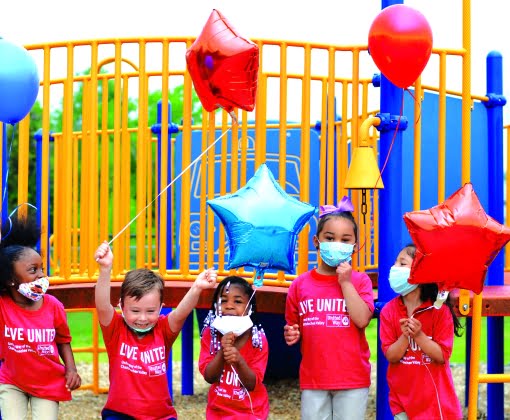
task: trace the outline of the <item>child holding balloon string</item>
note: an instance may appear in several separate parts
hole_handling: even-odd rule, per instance
[[[401,420],[412,419],[462,419],[462,411],[454,387],[449,361],[452,351],[454,334],[460,337],[461,325],[448,299],[441,295],[436,284],[410,284],[408,280],[416,250],[415,244],[409,244],[401,250],[389,275],[390,287],[399,295],[384,306],[380,316],[380,335],[382,349],[389,363],[387,375],[390,407],[395,419]]]
[[[355,209],[347,196],[336,206],[328,205],[322,206],[316,233],[312,239],[320,253],[321,261],[318,267],[297,277],[291,284],[287,297],[285,316],[287,324],[284,328],[284,337],[287,344],[292,345],[301,341],[302,360],[300,365],[301,415],[303,419],[324,419],[361,420],[365,418],[370,382],[370,351],[365,335],[365,329],[372,317],[374,306],[372,283],[367,274],[352,270],[350,262],[357,240],[357,225],[351,212]]]
[[[113,254],[108,243],[104,242],[97,249],[94,256],[99,265],[99,275],[96,286],[95,295],[96,308],[109,360],[109,373],[110,385],[108,399],[101,413],[103,420],[136,419],[158,419],[165,420],[178,419],[169,391],[166,374],[169,354],[172,346],[190,313],[194,309],[203,290],[215,288],[216,283],[216,271],[212,269],[205,270],[198,275],[188,291],[176,307],[167,315],[160,314],[163,304],[164,281],[155,271],[147,269],[135,269],[127,272],[121,286],[119,304],[120,313],[112,306],[110,296],[110,280],[113,261]]]
[[[205,380],[210,384],[206,414],[207,420],[216,419],[267,419],[269,412],[268,394],[263,382],[268,359],[268,343],[262,328],[254,325],[256,310],[255,291],[246,280],[238,276],[228,276],[220,282],[214,294],[210,311],[204,322],[204,328],[201,335],[201,348],[199,362],[199,369]]]

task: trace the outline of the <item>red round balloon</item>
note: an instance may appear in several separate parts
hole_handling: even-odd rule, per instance
[[[406,88],[414,83],[424,69],[430,57],[432,50],[432,31],[428,22],[421,12],[402,4],[389,6],[380,12],[373,22],[369,31],[368,46],[370,55],[383,75],[395,85],[402,88]]]
[[[217,10],[213,10],[201,33],[186,53],[187,66],[198,96],[204,108],[210,112],[220,107],[230,112],[235,108],[252,111],[255,105],[259,63],[259,49],[256,44],[240,36],[227,19]]]
[[[444,202],[427,210],[409,212],[404,215],[404,220],[413,241],[416,246],[416,253],[411,269],[409,283],[413,284],[428,283],[437,283],[440,290],[451,290],[455,288],[467,289],[479,294],[482,290],[488,267],[500,251],[510,239],[510,228],[501,224],[486,214],[471,184],[467,183]]]

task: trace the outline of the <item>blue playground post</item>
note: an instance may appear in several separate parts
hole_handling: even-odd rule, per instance
[[[2,132],[3,130],[2,137],[2,188],[1,195],[2,203],[1,208],[2,216],[1,221],[8,217],[8,205],[7,184],[6,186],[7,180],[8,161],[7,159],[8,155],[7,144],[7,125],[5,122],[2,127]]]
[[[500,223],[504,223],[504,198],[503,143],[503,106],[507,103],[503,95],[502,57],[499,52],[493,51],[488,54],[486,61],[487,65],[487,96],[490,100],[484,103],[487,109],[488,137],[488,186],[489,190],[488,199],[488,213]],[[504,317],[487,317],[487,343],[488,373],[504,373]],[[504,419],[504,384],[500,383],[488,384],[487,412],[489,420]],[[487,285],[504,285],[504,251],[501,251],[489,267],[487,281]]]
[[[194,362],[193,358],[194,354],[193,347],[193,322],[195,314],[194,310],[186,320],[181,332],[182,342],[182,356],[181,384],[182,388],[181,393],[183,395],[193,395],[194,391],[193,386],[194,379],[193,370]]]
[[[172,351],[171,348],[168,356],[167,373],[166,371],[168,386],[169,392],[172,399],[173,401],[173,374],[172,376],[173,368],[172,355]],[[171,311],[173,309],[163,307],[161,310],[161,314],[164,315],[168,315]]]
[[[41,219],[42,191],[42,178],[43,171],[42,162],[43,150],[42,146],[43,142],[43,133],[42,129],[38,129],[34,135],[34,139],[36,140],[36,208],[37,206],[36,214],[37,220],[39,220],[41,225],[45,225]],[[47,238],[48,238],[47,249],[50,250],[49,240],[51,229],[51,220],[50,216],[51,202],[49,195],[51,191],[48,184],[48,220],[45,222],[48,229],[48,233]],[[47,276],[51,275],[50,270],[50,256],[48,251],[45,264]],[[55,141],[51,131],[49,134],[49,142]],[[51,178],[47,180],[51,185]],[[40,253],[40,246],[38,250]]]
[[[382,175],[384,189],[379,191],[379,265],[378,288],[378,299],[380,306],[392,299],[395,295],[389,285],[387,275],[402,245],[401,226],[403,222],[401,213],[402,205],[402,134],[400,130],[396,133],[394,128],[389,125],[380,129],[380,162],[384,161],[389,152],[393,136],[396,136],[391,152],[391,157]],[[388,363],[381,349],[380,340],[378,332],[377,367],[377,383],[376,416],[377,420],[389,420],[393,419],[389,406],[388,397],[389,391],[386,376]],[[399,115],[402,109],[403,90],[395,86],[385,77],[381,74],[381,114],[389,116],[390,120]],[[382,9],[395,4],[403,4],[403,0],[382,0]]]
[[[172,170],[171,135],[180,131],[177,125],[171,122],[172,112],[171,103],[168,101],[168,135],[167,156],[168,168],[161,168],[161,163],[162,135],[162,103],[160,99],[157,104],[157,122],[151,127],[151,131],[155,134],[157,134],[157,152],[158,166],[160,169],[157,182],[158,195],[166,185],[161,186],[161,172],[166,169],[167,175],[167,182],[171,182]],[[167,233],[167,245],[166,268],[173,268],[172,255],[172,235]],[[172,197],[169,190],[167,196],[167,211],[172,212]],[[159,214],[159,218],[167,217],[167,214]],[[158,207],[160,209],[160,198],[157,199]],[[171,232],[171,226],[167,226],[167,230]],[[157,229],[158,235],[157,241],[159,241],[159,229]]]
[[[193,395],[193,324],[194,312],[186,320],[181,333],[182,345],[182,376],[181,380],[182,388],[181,395]],[[157,123],[151,127],[151,131],[158,135],[158,166],[160,170],[158,177],[158,194],[168,185],[161,185],[161,179],[160,175],[163,170],[167,170],[167,183],[171,182],[172,173],[171,169],[172,161],[171,135],[179,132],[178,126],[171,122],[172,111],[170,102],[168,102],[168,151],[167,156],[168,168],[161,168],[161,162],[162,138],[161,134],[162,130],[162,102],[158,100],[157,107]],[[173,235],[167,233],[167,245],[166,268],[173,268],[172,253],[173,246],[172,239]],[[170,352],[167,375],[168,383],[170,393],[172,396],[172,357]],[[173,211],[172,205],[173,201],[170,192],[167,195],[167,212]],[[173,227],[167,225],[167,230],[171,232]],[[167,214],[160,214],[160,218],[167,217]],[[158,207],[160,207],[160,200],[158,197]]]

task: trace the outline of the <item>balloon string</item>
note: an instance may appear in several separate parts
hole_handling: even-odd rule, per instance
[[[13,142],[14,144],[15,131],[16,125],[12,125],[11,124],[12,128],[11,140],[9,145],[7,154],[6,159],[7,164],[6,166],[6,170],[5,183],[2,194],[2,205],[0,209],[0,215],[2,214],[3,208],[7,195],[8,186],[9,172],[9,163]]]
[[[382,168],[375,184],[374,190],[381,179],[384,171],[389,160],[390,155],[396,138],[403,113],[404,101],[404,97],[402,94],[401,110],[400,108],[399,116],[397,122],[390,145],[384,164]],[[364,239],[363,244],[352,254],[358,253],[365,247],[367,240],[367,231],[365,231]],[[368,231],[370,232],[374,227],[372,220],[374,218],[370,218],[370,222]]]
[[[253,415],[254,417],[255,415],[256,420],[260,420],[256,415],[253,408],[253,404],[252,399],[250,393],[245,386],[241,380],[238,374],[233,365],[230,365],[231,368],[237,377],[237,378],[239,381],[239,382],[245,390],[247,395],[248,395],[250,406],[251,411]]]
[[[415,122],[414,124],[417,125],[421,118],[421,101],[419,101],[417,100],[415,95],[408,89],[406,87],[405,91],[407,91],[413,99],[414,101],[418,103],[419,108],[419,112],[418,117]]]
[[[9,229],[5,236],[1,237],[1,233],[0,235],[0,239],[3,240],[9,236],[12,230],[13,223],[12,222],[12,217],[14,214],[21,206],[26,205],[33,208],[33,209],[37,210],[37,207],[36,207],[30,203],[27,202],[19,204],[10,214],[9,214],[7,219],[9,223]]]
[[[213,142],[184,169],[169,183],[166,186],[152,201],[148,204],[133,218],[108,242],[109,246],[116,239],[148,208],[176,181],[189,169],[212,147],[230,131],[232,127],[229,127],[226,131]]]
[[[384,171],[389,160],[390,155],[399,129],[399,127],[403,113],[404,100],[404,96],[402,94],[402,100],[401,107],[398,118],[396,127],[394,131],[393,135],[388,152],[386,158],[376,183],[375,186],[377,186],[377,184],[381,178]]]

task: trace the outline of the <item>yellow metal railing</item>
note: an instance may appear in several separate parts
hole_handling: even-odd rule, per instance
[[[218,129],[224,132],[232,126],[225,113],[218,122],[215,114],[203,113],[203,125],[197,126],[191,124],[192,84],[182,59],[174,65],[172,51],[179,48],[183,51],[191,45],[193,38],[149,38],[143,39],[75,41],[26,47],[42,61],[42,156],[41,209],[43,221],[47,219],[51,207],[51,233],[47,228],[42,239],[42,254],[51,256],[52,283],[85,282],[95,279],[96,264],[91,255],[100,240],[110,239],[128,225],[136,214],[140,216],[112,243],[115,255],[114,278],[121,281],[124,272],[134,265],[157,268],[165,278],[193,279],[196,272],[190,268],[184,251],[174,270],[166,267],[167,254],[174,254],[163,238],[176,234],[183,250],[190,249],[189,237],[178,233],[190,230],[189,208],[191,185],[190,170],[182,174],[182,197],[174,197],[183,217],[180,226],[176,227],[173,209],[167,209],[166,194],[174,194],[171,188],[161,194],[158,205],[149,205],[158,193],[155,174],[160,174],[160,188],[169,183],[176,174],[158,170],[168,166],[169,139],[166,107],[162,107],[162,139],[159,163],[155,142],[148,121],[149,92],[151,87],[161,91],[161,100],[168,100],[170,85],[183,84],[183,120],[180,128],[184,145],[180,161],[183,168],[190,165],[192,133],[201,130],[202,150],[211,143]],[[348,149],[356,144],[358,125],[369,113],[369,78],[360,78],[360,54],[366,54],[366,48],[262,40],[257,42],[262,53],[262,64],[266,48],[279,48],[282,74],[261,70],[256,109],[253,113],[239,112],[239,128],[232,129],[232,144],[240,147],[227,156],[227,141],[222,141],[222,156],[216,156],[213,149],[201,158],[200,187],[200,266],[210,265],[213,258],[219,258],[219,270],[225,273],[224,234],[219,235],[218,243],[211,243],[214,231],[213,214],[206,206],[206,199],[233,192],[246,182],[248,130],[253,130],[256,138],[255,166],[266,160],[266,129],[280,129],[279,183],[285,187],[288,181],[286,170],[286,134],[288,129],[299,128],[302,134],[300,157],[298,199],[317,205],[336,202],[347,192],[342,187],[346,172]],[[18,202],[28,201],[26,184],[33,175],[24,167],[30,154],[29,135],[34,123],[27,117],[19,126],[20,149]],[[360,269],[374,269],[377,265],[376,256],[364,251],[377,248],[372,245],[376,237],[372,225],[368,236],[363,225],[361,232],[370,243],[362,251],[357,262]],[[267,87],[274,79],[280,88],[277,125],[267,122],[271,95]],[[308,265],[308,244],[310,233],[307,226],[299,236],[297,269],[302,272]],[[310,136],[318,117],[321,122],[319,163],[309,161]],[[352,55],[353,78],[339,76],[338,54]],[[327,52],[328,64],[323,73],[312,70],[313,55],[320,51]],[[294,276],[280,273],[267,276],[268,284],[284,284]],[[60,101],[62,110],[57,132],[49,125],[54,122],[52,110],[58,107]],[[161,54],[160,65],[154,65],[147,53],[156,46]],[[335,98],[342,97],[342,121],[335,121]],[[300,91],[300,106],[289,100],[290,85]],[[320,187],[319,197],[310,197],[309,182],[312,178]],[[54,76],[53,63],[58,57],[67,69]],[[302,66],[293,66],[287,56],[301,55]],[[216,177],[222,181],[218,192],[208,180]],[[221,174],[210,162],[221,158]],[[128,126],[129,118],[135,112],[137,127]],[[53,236],[51,254],[46,244],[49,233]],[[309,173],[311,165],[320,168],[316,174]],[[227,159],[231,165],[231,173],[226,175]],[[138,110],[128,109],[134,100]],[[353,193],[353,202],[358,203],[357,193]],[[77,98],[77,88],[81,88],[82,96]],[[168,214],[170,218],[157,218],[161,214]],[[113,113],[112,121],[108,121],[108,113]],[[312,103],[312,96],[321,100]],[[339,187],[333,192],[335,181]],[[230,185],[225,184],[230,175]]]
[[[77,347],[73,346],[73,353],[90,353],[92,356],[92,383],[83,383],[80,388],[82,390],[90,390],[96,394],[107,392],[109,388],[100,387],[99,380],[100,382],[99,363],[99,355],[106,352],[105,346],[99,347],[99,325],[96,309],[66,309],[66,313],[79,313],[90,312],[92,316],[91,329],[91,345],[87,347]]]

